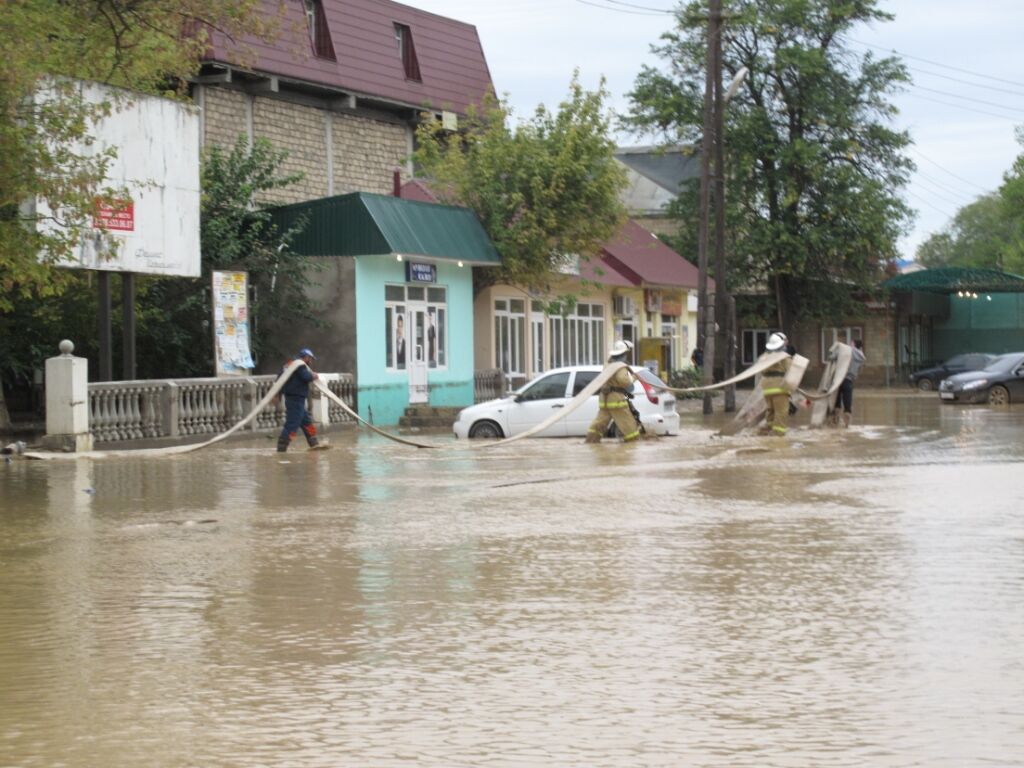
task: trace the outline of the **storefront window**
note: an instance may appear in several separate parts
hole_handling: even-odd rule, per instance
[[[600,364],[604,362],[605,354],[605,327],[603,305],[581,303],[576,305],[572,314],[555,316],[550,317],[551,333],[552,367],[577,365]]]
[[[445,368],[447,364],[447,321],[446,288],[396,285],[386,285],[385,293],[385,368],[402,372],[415,359],[426,363],[429,368]],[[419,351],[415,357],[409,354],[410,346],[415,342]]]
[[[496,299],[494,303],[496,365],[509,377],[525,376],[525,352],[524,345],[525,323],[525,301],[518,299]]]

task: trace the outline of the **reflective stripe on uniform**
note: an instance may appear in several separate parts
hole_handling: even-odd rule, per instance
[[[762,394],[765,396],[770,396],[782,394],[789,394],[788,390],[784,388],[773,387],[771,388],[763,389]]]
[[[628,405],[627,401],[620,401],[618,402],[604,403],[600,404],[601,408],[611,409],[616,408],[624,408]]]
[[[624,442],[628,442],[637,439],[641,434],[639,429],[626,435],[623,437]]]
[[[780,434],[786,434],[787,428],[783,426],[779,425],[773,425],[772,430]]]

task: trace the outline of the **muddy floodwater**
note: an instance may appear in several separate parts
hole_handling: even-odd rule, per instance
[[[933,395],[857,393],[855,426],[845,431],[795,429],[787,439],[713,436],[723,417],[684,413],[682,435],[632,446],[534,439],[491,451],[418,451],[353,431],[332,433],[333,451],[277,455],[262,436],[178,457],[0,463],[0,766],[495,766],[962,767],[1024,765],[1024,407],[942,406]]]

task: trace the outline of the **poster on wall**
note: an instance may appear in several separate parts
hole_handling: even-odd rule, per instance
[[[238,271],[212,271],[212,294],[215,370],[216,376],[248,375],[255,366],[250,350],[250,330],[247,285],[247,273]]]

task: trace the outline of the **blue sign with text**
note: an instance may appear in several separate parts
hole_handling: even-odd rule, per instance
[[[437,279],[437,274],[436,265],[424,263],[406,262],[406,278],[408,282],[419,282],[434,283]]]

